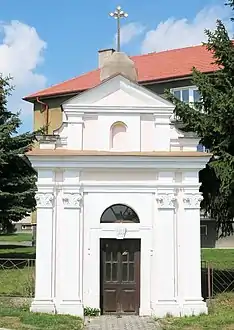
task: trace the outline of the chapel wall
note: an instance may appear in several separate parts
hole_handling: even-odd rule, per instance
[[[97,182],[106,181],[112,182],[113,181],[125,182],[134,181],[140,181],[145,182],[154,181],[156,177],[156,171],[154,170],[147,170],[147,171],[139,169],[140,170],[124,169],[120,170],[114,169],[107,169],[103,170],[96,170],[82,171],[80,175],[80,179],[84,184],[93,181]]]
[[[153,115],[143,115],[141,118],[141,151],[152,151],[155,149],[154,146],[155,131],[154,120]],[[164,138],[162,137],[161,137],[159,138]]]

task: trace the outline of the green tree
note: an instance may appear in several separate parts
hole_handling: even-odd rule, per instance
[[[234,46],[233,42],[230,38],[224,24],[218,19],[215,32],[205,31],[208,40],[204,45],[213,55],[213,63],[219,66],[219,70],[211,74],[203,74],[193,67],[193,83],[197,86],[201,96],[201,100],[193,106],[179,101],[173,95],[167,91],[167,97],[176,104],[175,115],[183,122],[183,131],[190,131],[196,133],[201,139],[200,141],[213,155],[209,163],[204,170],[200,171],[201,191],[203,194],[203,199],[201,206],[205,212],[217,221],[217,231],[221,230],[222,236],[230,235],[233,231],[234,207]],[[227,4],[234,10],[234,0],[229,0]]]
[[[19,113],[15,114],[11,112],[7,109],[7,98],[10,94],[12,89],[10,84],[11,78],[4,79],[0,74],[0,233],[12,232],[13,228],[12,221],[18,221],[29,215],[35,208],[36,204],[35,200],[36,184],[36,174],[31,165],[26,163],[27,158],[23,155],[32,147],[36,137],[36,132],[30,133],[18,134],[18,130],[21,124]]]

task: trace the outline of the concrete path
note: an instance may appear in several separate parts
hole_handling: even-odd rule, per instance
[[[152,320],[152,319],[148,317],[130,316],[124,316],[120,318],[119,318],[115,316],[103,316],[91,319],[90,323],[86,324],[85,330],[90,330],[158,330],[160,329],[157,324],[157,323]]]
[[[4,246],[8,245],[15,246],[19,246],[30,247],[32,246],[32,242],[30,241],[15,242],[13,241],[14,242],[6,241],[0,241],[0,246]]]

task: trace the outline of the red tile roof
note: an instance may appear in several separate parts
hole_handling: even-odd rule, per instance
[[[202,72],[211,72],[217,70],[218,66],[210,64],[213,62],[212,53],[207,50],[205,46],[197,46],[152,53],[144,55],[136,56],[131,57],[135,64],[138,71],[138,83],[144,83],[154,81],[161,81],[170,79],[183,77],[191,75],[191,70],[193,66]],[[49,96],[53,96],[61,94],[66,94],[83,91],[96,86],[100,83],[100,74],[99,70],[95,70],[74,78],[45,89],[25,97],[25,100],[29,100],[38,97]]]

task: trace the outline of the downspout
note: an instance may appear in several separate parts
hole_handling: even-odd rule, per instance
[[[44,106],[43,112],[46,111],[46,131],[45,131],[48,136],[48,132],[49,126],[48,128],[49,124],[49,108],[48,104],[45,104],[47,103],[41,101],[38,96],[36,99],[36,100],[38,103]]]

